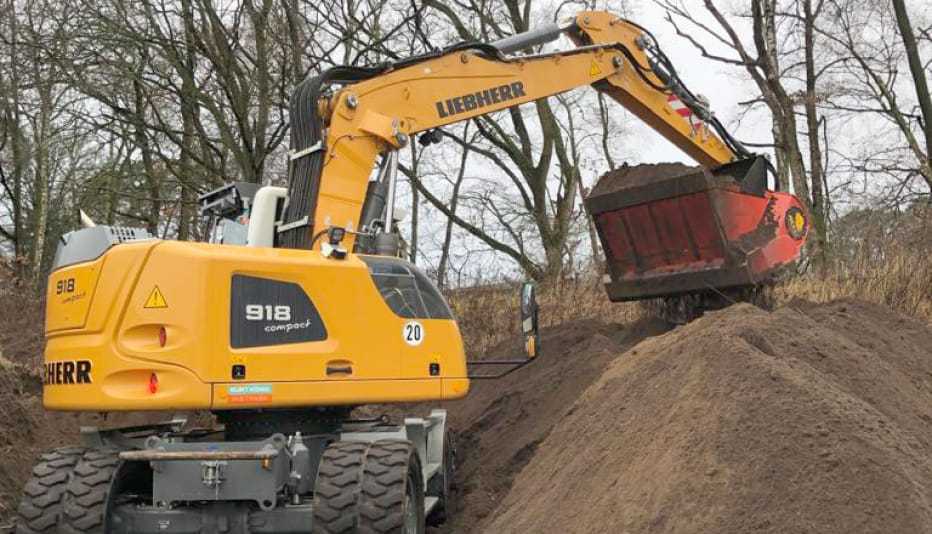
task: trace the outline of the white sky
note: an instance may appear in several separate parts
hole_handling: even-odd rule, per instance
[[[678,35],[668,21],[664,19],[665,12],[651,0],[628,0],[634,9],[630,18],[654,34],[663,50],[669,57],[686,85],[695,93],[705,95],[710,101],[712,110],[739,139],[749,141],[758,141],[769,138],[770,123],[762,124],[763,132],[759,135],[754,135],[753,129],[746,123],[737,131],[733,122],[738,112],[737,103],[751,94],[748,80],[742,80],[737,69],[723,65],[702,57],[693,45]],[[681,161],[693,165],[693,160],[662,137],[636,119],[632,119],[630,126],[632,133],[629,142],[636,142],[637,162]],[[696,9],[696,15],[701,17],[705,9]],[[727,51],[711,48],[715,52],[727,55]],[[703,38],[701,42],[708,43],[708,39]],[[688,0],[697,4],[700,0]],[[720,7],[727,12],[726,7]]]
[[[747,121],[736,131],[734,121],[739,110],[736,103],[754,92],[745,72],[704,58],[689,42],[678,36],[670,24],[664,18],[664,11],[651,0],[624,0],[620,2],[609,0],[606,10],[624,15],[652,32],[686,84],[693,92],[704,95],[710,100],[712,109],[722,121],[741,140],[769,140],[770,122],[762,123],[763,131],[753,136],[753,124]],[[608,100],[609,112],[623,118],[624,135],[613,143],[613,152],[621,158],[615,164],[680,161],[691,165],[696,162],[619,105]],[[420,254],[429,257],[428,263],[434,263],[439,253],[440,236],[436,232],[443,227],[445,219],[435,210],[424,205],[420,210],[421,228],[419,243]],[[490,269],[506,273],[513,272],[516,266],[502,255],[487,252],[459,259],[482,266],[476,270]],[[505,179],[501,172],[479,157],[472,157],[467,164],[467,178],[482,175]],[[481,250],[486,247],[462,230],[456,229],[451,252],[456,255],[458,250]],[[599,176],[608,169],[604,162],[584,171],[583,182],[590,187]],[[444,198],[448,197],[449,188],[429,178],[425,183],[435,193]],[[402,187],[398,204],[405,212],[409,212],[410,202],[407,187]],[[569,50],[575,46],[569,39],[563,38],[545,48]],[[583,240],[580,256],[588,256],[588,242]],[[711,51],[724,54],[728,52],[710,46]],[[618,9],[621,2],[630,9]],[[584,87],[576,91],[592,91]]]

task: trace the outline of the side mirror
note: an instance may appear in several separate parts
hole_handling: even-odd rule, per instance
[[[522,330],[525,340],[525,349],[526,357],[522,359],[507,359],[497,360],[491,359],[466,362],[468,369],[479,368],[491,366],[508,366],[509,368],[502,372],[494,374],[468,372],[468,379],[496,379],[501,378],[531,363],[538,354],[540,349],[538,326],[538,308],[535,287],[532,283],[525,283],[521,289],[520,300],[521,320]]]
[[[527,282],[523,284],[521,291],[521,302],[520,306],[522,330],[525,338],[525,351],[528,359],[532,359],[536,357],[540,349],[538,312],[539,308],[536,299],[536,290],[534,284]]]

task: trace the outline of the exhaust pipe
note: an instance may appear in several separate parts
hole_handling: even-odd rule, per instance
[[[80,217],[80,221],[83,228],[92,228],[97,226],[95,222],[82,210],[79,210]]]

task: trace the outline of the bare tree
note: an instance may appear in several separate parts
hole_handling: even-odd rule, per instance
[[[844,68],[844,90],[827,103],[832,109],[856,116],[860,121],[878,128],[873,118],[881,118],[891,136],[874,135],[864,141],[859,151],[845,156],[852,173],[863,173],[866,181],[864,190],[869,191],[883,184],[881,196],[889,204],[896,205],[922,198],[928,199],[932,190],[932,169],[929,164],[929,123],[922,114],[923,100],[929,100],[928,91],[916,95],[918,102],[910,100],[909,95],[924,82],[921,71],[919,81],[915,76],[906,84],[900,75],[904,62],[910,64],[920,60],[909,60],[910,53],[904,43],[918,41],[903,36],[899,18],[890,5],[850,0],[828,0],[832,15],[817,31],[834,49]],[[918,106],[920,114],[913,113]]]
[[[825,0],[818,0],[814,7],[812,0],[802,0],[803,43],[805,70],[805,91],[804,106],[806,121],[809,152],[809,176],[811,188],[811,207],[815,229],[814,237],[817,241],[816,248],[821,251],[826,250],[827,224],[825,192],[822,185],[825,181],[822,151],[820,139],[820,118],[817,104],[820,97],[817,88],[819,73],[816,64],[816,22],[825,4]]]
[[[441,253],[437,270],[437,282],[439,287],[443,288],[447,281],[447,266],[449,258],[453,232],[454,218],[456,216],[460,193],[460,189],[464,179],[471,145],[475,138],[476,133],[470,138],[468,123],[463,129],[462,135],[461,150],[462,155],[459,161],[459,165],[453,185],[449,204],[451,216],[447,218],[445,226],[443,242],[441,248]]]
[[[501,187],[496,185],[483,193],[467,196],[485,216],[464,225],[462,219],[456,218],[458,224],[494,249],[513,257],[527,274],[536,278],[559,276],[563,269],[567,241],[578,219],[580,176],[578,162],[573,159],[577,141],[562,126],[578,110],[574,109],[560,120],[550,100],[543,99],[533,103],[532,114],[513,107],[505,113],[477,118],[474,123],[481,138],[481,147],[473,147],[472,151],[494,167],[515,192],[515,197],[503,198]],[[459,39],[489,41],[529,29],[532,21],[532,2],[507,1],[496,3],[471,3],[469,13],[450,4],[429,0],[424,3],[452,27]],[[540,261],[534,259],[532,250],[538,243],[544,255]],[[502,230],[503,240],[484,228],[489,222],[496,230]],[[533,235],[525,235],[533,227]]]
[[[759,99],[753,99],[747,104],[754,105],[761,100],[772,118],[772,132],[778,179],[783,184],[792,183],[794,191],[814,217],[814,235],[808,241],[809,253],[817,259],[823,258],[826,230],[822,148],[819,136],[819,112],[816,105],[820,97],[817,85],[822,71],[816,64],[815,22],[823,10],[823,1],[818,0],[814,6],[812,0],[794,1],[791,10],[776,0],[751,0],[750,12],[740,15],[751,20],[753,49],[746,44],[730,18],[711,0],[702,0],[706,11],[715,24],[707,24],[681,0],[654,0],[667,11],[667,18],[680,36],[688,40],[709,60],[741,68],[751,77],[760,94]],[[802,30],[794,26],[787,31],[802,33],[803,59],[795,58],[791,36],[781,33],[781,22],[788,19],[794,23],[801,20]],[[797,106],[803,104],[807,130],[810,168],[807,173],[797,122]],[[728,55],[713,52],[711,45],[696,37],[701,34],[709,42],[728,50]],[[802,78],[804,88],[797,93],[791,88],[795,77]],[[793,74],[792,70],[801,64],[805,71],[800,75]],[[689,25],[688,29],[680,25],[684,22]]]
[[[925,73],[925,68],[919,56],[917,41],[903,0],[893,0],[892,2],[899,31],[905,50],[923,120],[922,125],[922,132],[925,138],[926,149],[924,162],[920,161],[925,170],[923,174],[932,189],[932,164],[930,160],[932,156],[932,96],[929,91]]]
[[[42,274],[49,258],[48,250],[56,245],[49,237],[58,221],[67,214],[58,209],[62,185],[72,176],[81,158],[79,147],[87,136],[75,123],[73,111],[75,96],[63,73],[48,60],[65,46],[69,34],[54,15],[66,8],[58,4],[43,1],[9,5],[12,16],[2,42],[9,51],[5,67],[10,81],[5,92],[2,123],[4,145],[9,145],[9,164],[1,166],[12,170],[0,170],[0,175],[12,215],[12,227],[0,234],[12,241],[15,254],[22,260],[21,264],[37,289],[44,285]]]

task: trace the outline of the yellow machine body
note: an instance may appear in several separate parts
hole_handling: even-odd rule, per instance
[[[382,293],[398,294],[391,289],[380,291],[364,258],[352,254],[342,261],[327,260],[319,252],[152,240],[116,245],[96,260],[59,269],[50,276],[43,403],[51,410],[131,410],[284,408],[453,399],[466,395],[469,386],[462,343],[457,324],[451,318],[403,317],[392,311]],[[277,288],[303,292],[317,313],[317,319],[273,317],[279,311],[254,291],[234,309],[234,279],[271,282],[273,299]],[[246,313],[246,305],[263,318],[257,326],[284,332],[293,324],[295,329],[323,326],[323,340],[236,347],[235,329]],[[404,268],[413,268],[400,260],[379,258]]]
[[[369,404],[443,401],[466,396],[473,378],[500,378],[532,361],[540,351],[538,308],[532,283],[522,286],[520,315],[526,350],[525,358],[466,361],[460,331],[439,291],[416,267],[396,257],[404,253],[394,205],[400,152],[415,139],[425,147],[442,139],[440,128],[589,85],[619,103],[706,168],[699,176],[706,180],[714,167],[752,157],[712,114],[707,101],[688,90],[651,34],[635,23],[604,12],[591,11],[491,43],[465,42],[388,64],[366,67],[338,66],[307,77],[296,86],[289,108],[288,188],[236,183],[203,194],[197,199],[208,238],[228,244],[206,244],[153,239],[146,229],[91,225],[60,237],[47,292],[44,404],[48,409],[85,411],[212,410],[222,429],[186,429],[182,422],[83,432],[87,449],[61,448],[41,457],[25,487],[17,523],[27,530],[125,534],[299,532],[424,532],[428,518],[442,521],[452,510],[455,453],[443,408],[395,424],[387,417],[359,418],[350,407]],[[637,257],[665,256],[670,225],[683,218],[678,203],[690,181],[664,181],[662,201],[674,199],[637,243],[660,243]],[[765,180],[733,180],[728,185],[758,192],[727,206],[740,216],[762,201]],[[571,50],[535,53],[535,46],[567,36],[577,46]],[[760,208],[769,215],[757,227],[770,232],[784,214]],[[801,211],[794,224],[797,240],[804,236],[805,214]],[[644,189],[624,194],[642,210]],[[631,221],[614,218],[617,236]],[[755,230],[755,247],[769,237]],[[469,372],[501,366],[502,373]]]
[[[672,72],[655,71],[657,55],[648,56],[652,41],[640,26],[606,12],[582,12],[563,31],[578,45],[574,50],[524,56],[508,56],[472,46],[413,61],[319,95],[316,102],[295,101],[291,120],[309,119],[326,131],[315,147],[307,138],[292,142],[290,197],[275,233],[278,246],[240,247],[152,240],[115,245],[95,260],[59,268],[49,277],[45,398],[47,408],[67,410],[125,410],[279,408],[445,400],[465,396],[469,386],[461,337],[453,317],[405,317],[386,304],[400,294],[397,288],[377,288],[366,256],[350,254],[344,259],[326,258],[324,233],[338,228],[347,251],[369,230],[362,216],[377,158],[405,147],[413,135],[588,85],[611,97],[707,168],[736,160],[737,153],[704,120],[673,106],[684,97],[696,111],[702,103],[671,80]],[[268,300],[283,291],[292,295],[296,286],[307,297],[327,334],[319,339],[290,339],[289,343],[237,345],[236,323],[248,307],[272,328],[311,328],[276,316],[276,304]],[[255,302],[233,302],[237,277],[278,281],[246,292]],[[424,337],[411,344],[404,337],[416,330]]]

